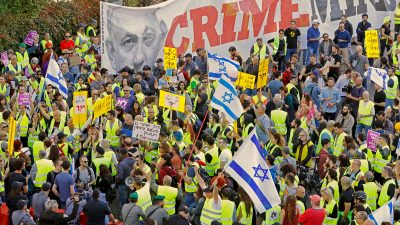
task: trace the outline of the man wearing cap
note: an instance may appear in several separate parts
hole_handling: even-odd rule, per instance
[[[20,43],[19,46],[19,51],[16,52],[17,59],[20,64],[21,64],[23,68],[27,67],[29,64],[29,56],[27,51],[26,50],[26,44],[24,43]]]
[[[36,222],[40,217],[42,212],[45,211],[45,203],[50,199],[49,197],[49,193],[51,188],[51,184],[47,182],[42,185],[41,190],[40,192],[34,194],[32,198],[32,205],[34,213],[34,218]]]
[[[156,61],[154,66],[153,67],[153,74],[157,79],[160,75],[160,73],[163,69],[164,71],[163,60],[162,58],[158,58]]]
[[[322,208],[320,206],[320,200],[321,200],[320,196],[316,195],[312,195],[310,196],[311,208],[306,209],[305,211],[299,218],[298,222],[304,225],[322,224],[326,215],[326,211]]]
[[[191,53],[186,53],[184,57],[185,61],[185,63],[184,70],[188,72],[190,75],[192,77],[196,69],[198,69],[198,68],[197,64],[193,61],[193,58]]]
[[[121,213],[124,225],[125,224],[137,224],[140,220],[145,218],[145,215],[143,211],[140,206],[137,205],[138,200],[138,196],[137,192],[134,192],[129,195],[129,203],[123,205],[122,210],[121,208]]]
[[[78,55],[82,57],[85,55],[88,49],[88,45],[89,39],[85,34],[85,26],[83,23],[79,23],[78,26],[77,36],[75,42],[75,50]]]
[[[158,195],[153,198],[153,205],[149,206],[145,211],[146,218],[150,218],[155,220],[157,225],[160,224],[166,224],[170,216],[164,208],[165,204],[165,196],[159,195]]]
[[[178,212],[177,214],[170,217],[168,221],[167,225],[189,225],[189,218],[190,214],[189,210],[186,205],[182,205],[178,208]]]
[[[40,150],[39,155],[39,160],[35,161],[31,169],[30,174],[34,184],[35,190],[37,193],[45,182],[46,182],[47,174],[53,170],[54,168],[53,162],[50,160],[46,159],[47,154],[45,150]]]
[[[156,77],[151,73],[151,69],[150,66],[146,65],[143,68],[143,80],[144,80],[148,83],[150,91],[148,94],[149,95],[154,95],[155,93],[155,89]]]
[[[322,105],[322,109],[325,114],[325,119],[328,120],[335,120],[337,108],[337,105],[340,103],[341,99],[339,91],[334,87],[334,79],[330,77],[327,82],[327,87],[323,88],[321,92],[319,99],[321,101]]]
[[[18,210],[13,212],[12,217],[12,223],[15,225],[21,225],[19,224],[28,225],[36,225],[32,218],[27,212],[27,204],[25,200],[19,200],[17,203],[17,208]]]
[[[100,174],[100,169],[99,169],[102,164],[107,166],[107,168],[109,168],[111,164],[111,160],[109,158],[105,158],[104,155],[105,151],[102,147],[98,146],[96,148],[96,158],[92,159],[92,168],[96,175],[97,176],[101,175]]]
[[[319,27],[318,29],[320,23],[318,19],[314,19],[312,22],[312,26],[307,30],[307,43],[308,53],[306,59],[306,63],[304,64],[308,65],[310,61],[310,56],[313,54],[317,56],[316,58],[318,58],[319,52],[319,48],[320,32]]]

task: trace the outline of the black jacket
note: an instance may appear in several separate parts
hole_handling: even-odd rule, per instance
[[[79,205],[74,203],[72,214],[66,217],[64,217],[64,214],[58,213],[52,212],[54,211],[46,212],[42,213],[40,217],[40,225],[55,225],[53,224],[62,225],[67,225],[69,221],[75,219],[78,211]]]

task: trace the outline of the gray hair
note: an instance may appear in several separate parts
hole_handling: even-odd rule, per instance
[[[42,159],[46,157],[47,156],[47,152],[44,150],[40,150],[39,153],[39,159]]]
[[[45,210],[48,211],[52,211],[52,208],[57,204],[58,204],[56,200],[48,200],[45,204]]]

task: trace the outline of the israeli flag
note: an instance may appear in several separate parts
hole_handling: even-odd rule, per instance
[[[57,63],[54,58],[50,58],[50,59],[47,70],[45,80],[46,84],[51,84],[53,87],[58,88],[59,91],[61,95],[65,98],[69,97],[68,96],[68,90],[67,85],[65,81],[62,73]]]
[[[371,67],[369,67],[367,71],[364,74],[368,79],[372,81],[376,84],[380,86],[385,90],[387,89],[389,77],[386,71],[387,70]]]
[[[211,101],[211,107],[216,109],[223,113],[224,113],[225,117],[228,121],[232,123],[239,118],[244,111],[239,99],[238,94],[232,83],[228,77],[223,74],[219,80],[218,86],[215,92]]]
[[[393,200],[390,200],[389,202],[379,208],[371,214],[370,213],[369,217],[376,225],[380,225],[383,222],[389,222],[392,224],[394,224],[394,217]]]
[[[216,54],[212,54],[208,52],[208,59],[207,57],[209,79],[214,80],[218,80],[221,76],[223,74],[227,76],[234,82],[238,77],[238,71],[240,68],[240,66],[238,62],[234,61],[224,57],[219,56]]]
[[[232,178],[236,180],[239,185],[246,191],[253,202],[255,207],[260,214],[271,208],[281,203],[280,199],[264,156],[265,156],[264,150],[262,148],[257,137],[254,129],[241,146],[230,162],[225,166],[225,170]]]

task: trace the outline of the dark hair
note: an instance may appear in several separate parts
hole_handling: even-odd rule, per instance
[[[38,136],[39,141],[43,141],[42,142],[46,139],[47,136],[46,133],[42,132],[41,131],[38,135]]]
[[[228,51],[236,51],[236,47],[234,46],[230,46],[232,47],[229,47]]]
[[[365,212],[366,211],[365,207],[361,204],[355,204],[353,209],[357,210],[357,212],[364,211]]]
[[[25,162],[24,158],[17,158],[14,163],[14,169],[17,170],[21,170],[23,167]]]
[[[331,178],[332,179],[337,181],[337,175],[338,175],[336,170],[334,169],[329,169],[328,172],[328,174]]]
[[[324,146],[329,143],[330,143],[330,139],[326,138],[323,138],[321,141],[321,145]]]
[[[94,189],[92,194],[92,198],[95,199],[99,199],[100,195],[100,191],[98,189]]]
[[[206,139],[207,144],[212,145],[216,144],[215,143],[215,141],[214,137],[213,137],[209,135],[208,136],[207,134]]]
[[[342,127],[341,123],[337,122],[335,122],[334,127],[341,129]]]
[[[112,116],[115,117],[116,114],[114,110],[111,110],[107,112]]]
[[[167,166],[172,166],[171,161],[172,158],[170,154],[168,153],[166,153],[162,155],[161,158],[163,158],[165,161],[164,165]]]
[[[338,158],[339,162],[339,167],[346,167],[350,166],[350,161],[349,157],[345,154],[341,154],[341,156],[340,154]]]
[[[99,166],[99,171],[100,177],[103,177],[111,175],[111,173],[109,169],[106,165],[102,164]]]
[[[58,161],[60,157],[60,152],[57,145],[52,145],[51,147],[50,145],[50,150],[48,158],[49,159],[53,161],[53,163],[57,163],[55,162]]]
[[[296,168],[291,164],[288,163],[284,165],[280,168],[281,174],[282,172],[282,177],[283,177],[287,176],[285,175],[289,173],[297,174]]]
[[[155,225],[156,224],[155,220],[149,217],[147,217],[147,219],[146,217],[144,221],[145,225]]]
[[[61,165],[63,169],[64,170],[68,170],[70,167],[70,162],[66,160],[67,161],[63,161]]]
[[[268,161],[270,165],[274,165],[275,157],[273,155],[269,154],[267,157],[267,161]]]

